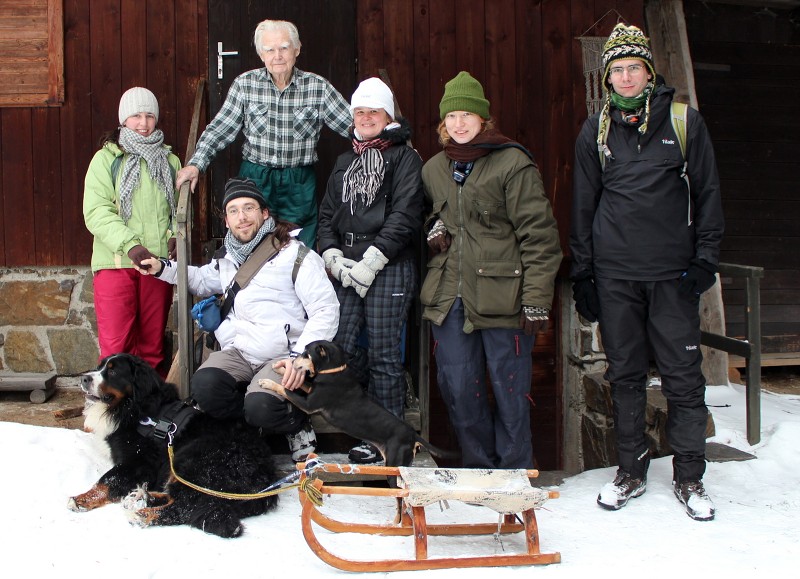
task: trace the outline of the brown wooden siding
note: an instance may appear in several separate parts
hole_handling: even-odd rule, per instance
[[[160,108],[159,126],[165,132],[166,140],[182,158],[185,147],[196,79],[206,75],[207,20],[205,0],[64,0],[64,44],[65,102],[61,108],[0,108],[0,267],[79,265],[88,265],[91,254],[91,237],[85,229],[82,214],[83,183],[87,166],[97,147],[101,134],[116,127],[119,96],[129,87],[138,85],[150,88],[158,97]]]
[[[722,248],[722,261],[764,267],[765,275],[761,283],[762,350],[767,353],[800,352],[800,235],[797,224],[800,219],[800,189],[798,185],[797,159],[800,155],[800,51],[800,34],[789,10],[757,10],[752,7],[686,1],[685,9],[699,105],[714,142],[720,176],[726,227]],[[744,287],[742,279],[723,279],[727,334],[733,336],[744,336]]]
[[[477,0],[468,3],[451,0],[415,0],[406,3],[389,0],[359,0],[359,78],[376,75],[379,69],[386,68],[402,110],[414,128],[414,144],[425,160],[440,150],[435,130],[440,119],[438,105],[446,82],[465,69],[482,82],[500,130],[529,147],[537,160],[559,224],[562,247],[567,248],[574,139],[587,115],[580,45],[576,38],[581,35],[607,35],[619,17],[630,23],[643,26],[642,0],[612,1],[608,0],[582,1]],[[534,451],[541,468],[559,468],[562,443],[562,396],[556,318],[550,331],[538,337],[534,355],[534,376],[531,396]],[[435,361],[432,357],[431,430],[434,441],[453,448],[456,438],[448,424],[446,410],[435,385]]]
[[[82,222],[82,195],[84,174],[102,133],[116,126],[119,96],[128,86],[146,85],[158,96],[161,113],[160,124],[168,141],[183,159],[196,78],[207,75],[208,25],[206,0],[64,0],[65,104],[57,109],[0,109],[0,267],[88,265],[92,241]],[[439,120],[438,105],[446,81],[466,69],[482,82],[500,129],[529,148],[537,160],[558,221],[563,249],[567,246],[574,138],[586,116],[579,35],[607,35],[618,18],[642,26],[643,0],[357,0],[359,80],[386,68],[403,112],[414,128],[414,143],[425,160],[439,150],[434,130]],[[558,316],[554,316],[552,329],[537,341],[532,402],[535,452],[541,468],[560,467],[562,409]],[[305,30],[317,30],[319,25],[297,23],[305,43],[325,42],[324,32],[307,35]],[[446,415],[439,400],[432,423],[446,424]],[[197,224],[196,231],[209,231],[208,224]]]

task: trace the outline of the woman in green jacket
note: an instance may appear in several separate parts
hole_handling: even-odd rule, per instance
[[[494,128],[481,84],[465,71],[447,83],[440,105],[439,137],[444,149],[425,164],[422,175],[426,199],[433,209],[426,223],[429,245],[433,252],[421,293],[425,319],[431,320],[438,374],[438,384],[461,447],[463,466],[473,468],[533,468],[530,421],[531,353],[537,332],[547,329],[555,278],[562,257],[556,223],[537,168],[530,153],[521,145],[505,137]],[[488,368],[495,401],[494,408],[490,407],[486,374]]]
[[[164,143],[163,131],[156,129],[159,112],[158,102],[152,92],[142,87],[134,87],[123,93],[119,106],[119,127],[103,137],[100,150],[94,155],[86,174],[83,209],[86,226],[94,237],[92,260],[95,308],[101,359],[113,353],[124,352],[140,356],[165,377],[169,367],[164,362],[164,333],[173,295],[172,287],[150,276],[142,276],[132,267],[151,257],[175,257],[175,242],[171,228],[175,212],[176,196],[174,177],[180,166],[180,161]]]

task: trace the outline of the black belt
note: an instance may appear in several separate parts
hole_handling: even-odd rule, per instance
[[[376,235],[374,234],[361,234],[349,232],[345,232],[342,236],[344,240],[344,245],[348,247],[352,247],[355,242],[365,241],[369,241],[375,239]]]

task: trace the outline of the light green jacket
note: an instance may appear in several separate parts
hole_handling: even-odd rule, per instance
[[[449,250],[430,258],[420,298],[424,308],[423,317],[440,326],[457,296],[461,296],[464,305],[465,321],[464,330],[519,327],[522,305],[551,309],[555,279],[562,257],[557,226],[537,168],[531,160],[517,148],[503,148],[476,160],[473,169],[462,187],[452,179],[452,163],[442,151],[424,165],[422,175],[426,198],[432,209],[426,224],[427,231],[437,218],[441,218],[452,238]]]
[[[91,265],[93,272],[103,269],[131,268],[132,264],[127,253],[133,246],[142,245],[156,256],[168,257],[168,240],[172,237],[170,208],[164,192],[151,178],[144,160],[141,161],[140,185],[133,191],[131,219],[125,224],[119,214],[119,189],[125,160],[123,151],[115,143],[107,142],[93,157],[86,174],[83,207],[84,220],[87,228],[94,237]],[[170,153],[168,160],[175,173],[182,167],[178,157]],[[112,164],[115,158],[122,157],[115,184],[112,177]],[[179,192],[175,191],[176,200]]]

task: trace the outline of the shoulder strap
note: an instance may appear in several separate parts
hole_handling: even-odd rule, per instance
[[[292,272],[292,279],[293,285],[296,281],[299,269],[303,261],[310,250],[306,245],[302,244],[298,249],[297,256],[295,260]]]
[[[688,104],[679,102],[673,100],[671,104],[671,112],[670,116],[673,129],[677,137],[683,159],[686,160],[687,120]],[[602,170],[605,168],[606,156],[603,150],[598,147],[599,156]],[[605,136],[601,134],[601,125],[599,122],[598,127],[598,142],[602,142],[600,138]],[[610,123],[606,125],[606,131],[610,128]]]
[[[119,171],[120,166],[124,155],[120,155],[115,157],[112,163],[111,167],[112,183],[114,187],[116,186],[117,178]]]
[[[233,306],[235,298],[239,291],[245,288],[250,281],[266,262],[273,258],[279,251],[276,238],[272,234],[261,242],[253,253],[249,256],[238,270],[234,277],[233,282],[226,292],[223,303],[220,309],[220,319],[224,321]]]
[[[269,235],[263,242],[259,244],[253,253],[249,256],[238,270],[234,278],[234,282],[238,283],[238,290],[244,289],[249,282],[265,263],[274,257],[280,249],[277,245],[277,241],[274,235]]]
[[[677,136],[682,156],[686,160],[686,150],[687,120],[688,104],[679,102],[673,100],[671,104],[671,121],[673,129]]]

